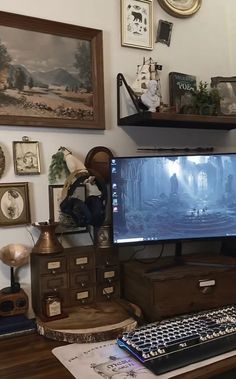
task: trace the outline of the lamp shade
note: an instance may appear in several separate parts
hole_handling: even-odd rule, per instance
[[[24,245],[20,244],[8,244],[0,249],[0,258],[2,262],[11,267],[19,267],[24,265],[28,263],[28,260],[30,252],[30,248]]]

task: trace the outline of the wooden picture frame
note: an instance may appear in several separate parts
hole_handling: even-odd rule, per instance
[[[221,97],[220,102],[220,108],[219,113],[220,115],[231,116],[236,116],[236,76],[230,77],[224,77],[218,76],[216,77],[212,77],[211,80],[211,85],[212,87],[217,89],[220,96]]]
[[[28,182],[18,182],[16,183],[0,183],[0,226],[8,226],[30,224],[31,222],[30,210],[29,197]]]
[[[70,225],[71,221],[70,219],[66,220],[66,215],[64,216],[60,210],[60,204],[62,196],[62,192],[64,185],[62,184],[55,185],[48,185],[49,195],[49,218],[50,222],[54,223],[58,223],[56,230],[56,234],[63,234],[84,233],[88,233],[88,227],[78,227],[74,225]],[[86,186],[81,184],[82,185],[78,185],[76,190],[79,197],[84,202],[86,198]],[[66,225],[67,221],[69,225]],[[62,221],[66,223],[64,224],[62,222]]]
[[[152,50],[153,48],[153,0],[121,0],[121,45],[136,48]]]
[[[13,141],[13,154],[14,166],[15,174],[18,175],[31,175],[40,174],[40,161],[39,146],[39,142],[37,141]]]
[[[89,28],[31,17],[4,12],[0,12],[0,33],[1,37],[0,46],[3,52],[3,60],[0,71],[0,123],[4,125],[31,126],[67,128],[96,129],[105,129],[104,92],[103,65],[103,42],[101,30]]]
[[[200,9],[202,2],[202,0],[158,0],[159,3],[162,8],[168,13],[173,16],[181,18],[190,17]]]

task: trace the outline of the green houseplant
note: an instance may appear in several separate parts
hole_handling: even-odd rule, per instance
[[[192,98],[192,102],[194,109],[194,113],[205,115],[217,115],[219,111],[220,105],[220,101],[221,97],[218,92],[217,88],[210,88],[207,82],[200,81],[197,90],[193,93]]]
[[[200,81],[198,86],[196,90],[192,93],[190,99],[188,99],[188,103],[182,106],[181,113],[195,114],[206,115],[212,115],[216,116],[219,112],[220,106],[220,101],[222,98],[216,88],[209,87],[209,84],[206,82]]]

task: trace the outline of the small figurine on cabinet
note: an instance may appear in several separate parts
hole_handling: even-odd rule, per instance
[[[160,106],[160,98],[161,98],[158,86],[158,82],[155,80],[150,80],[148,83],[147,87],[147,91],[143,94],[141,96],[141,101],[148,109],[148,111],[153,112],[157,112],[157,111]]]

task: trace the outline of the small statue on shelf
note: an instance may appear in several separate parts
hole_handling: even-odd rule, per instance
[[[158,81],[154,80],[150,80],[148,83],[147,87],[147,91],[143,94],[141,96],[141,101],[148,109],[148,111],[153,112],[157,112],[157,111],[160,106],[160,100],[161,98],[158,86]]]

